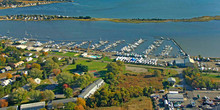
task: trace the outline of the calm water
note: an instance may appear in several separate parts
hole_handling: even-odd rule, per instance
[[[80,41],[85,40],[99,40],[99,39],[112,41],[124,39],[128,42],[125,43],[130,43],[139,38],[143,38],[147,40],[147,43],[152,40],[152,37],[157,36],[169,37],[173,38],[178,41],[183,48],[186,52],[192,55],[196,55],[200,54],[204,56],[215,57],[220,57],[220,52],[219,48],[220,40],[220,21],[202,22],[192,22],[194,23],[181,22],[173,23],[175,22],[163,23],[149,23],[135,24],[121,23],[117,23],[102,21],[94,22],[72,21],[43,21],[35,22],[29,21],[31,22],[15,21],[0,21],[0,34],[7,35],[7,31],[10,30],[10,36],[18,37],[19,38],[23,38],[26,31],[31,34],[32,34],[34,38],[42,39],[46,39],[48,36],[52,39],[61,40],[76,40]],[[149,46],[146,44],[144,44],[138,49],[141,51],[145,50]]]
[[[72,3],[64,3],[44,5],[39,6],[29,7],[18,8],[14,9],[0,10],[0,15],[25,14],[41,14],[56,15],[79,16],[88,16],[104,18],[188,18],[200,16],[208,16],[220,15],[220,4],[219,0],[73,0],[76,2]]]

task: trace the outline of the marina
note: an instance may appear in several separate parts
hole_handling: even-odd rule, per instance
[[[138,40],[132,44],[128,44],[128,45],[123,47],[121,50],[122,53],[128,53],[134,51],[138,46],[144,42],[144,40],[140,38],[139,40]]]

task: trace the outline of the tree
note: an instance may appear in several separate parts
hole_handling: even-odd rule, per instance
[[[48,52],[43,52],[42,54],[43,56],[47,56],[48,54]]]
[[[52,57],[52,60],[57,63],[59,62],[57,61],[59,61],[57,57]]]
[[[85,110],[83,106],[82,105],[78,105],[74,107],[74,110]]]
[[[0,85],[0,97],[3,97],[5,93],[4,88],[4,87]]]
[[[67,73],[62,73],[60,74],[56,77],[58,81],[58,83],[62,85],[65,84],[69,84],[69,85],[73,82],[73,78],[72,75],[71,75]]]
[[[88,66],[80,64],[79,64],[77,65],[76,66],[76,70],[84,72],[88,72]]]
[[[31,68],[31,64],[26,64],[25,69],[28,70]]]
[[[72,97],[73,95],[73,90],[71,88],[68,88],[64,89],[64,95],[68,98]]]
[[[61,73],[61,70],[59,69],[53,69],[52,71],[56,76]]]
[[[25,101],[27,97],[27,92],[28,94],[27,90],[26,90],[22,88],[18,88],[17,91],[15,88],[13,91],[9,96],[10,96],[11,101],[18,103],[20,105],[24,99]]]
[[[41,70],[37,69],[38,68],[33,68],[32,70],[31,68],[30,75],[32,78],[42,78],[43,75]]]
[[[8,101],[5,99],[0,99],[0,108],[7,107],[8,105]]]
[[[54,99],[55,97],[55,95],[53,91],[49,90],[45,90],[43,93],[43,96],[45,100],[49,101]]]
[[[37,63],[39,64],[43,64],[43,58],[42,57],[38,57]]]
[[[41,92],[38,90],[32,90],[29,92],[29,96],[32,101],[40,101],[42,98]]]
[[[74,109],[76,105],[76,104],[72,102],[67,102],[69,103],[64,104],[66,110],[74,110]]]
[[[155,70],[154,73],[155,78],[156,77],[160,77],[161,75],[161,71],[159,70]]]
[[[77,105],[83,105],[81,106],[86,107],[86,103],[84,99],[82,98],[77,98]]]
[[[54,69],[58,69],[59,67],[60,66],[56,63],[50,58],[48,59],[47,60],[44,64],[45,66],[43,67],[45,67],[47,72],[51,72],[53,68]]]
[[[36,68],[40,70],[41,69],[41,65],[36,63],[33,63],[31,67],[32,68]]]
[[[7,73],[6,77],[7,79],[11,79],[13,77],[12,74],[8,73]]]
[[[108,72],[113,72],[111,73],[117,74],[121,72],[120,69],[120,67],[115,63],[111,63],[106,66]]]
[[[73,59],[72,62],[73,65],[76,64],[75,59]]]
[[[0,65],[3,65],[1,66],[5,65],[6,61],[6,57],[5,59],[3,55],[0,55]]]

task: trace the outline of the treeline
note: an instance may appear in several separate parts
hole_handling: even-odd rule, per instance
[[[124,68],[124,63],[120,61],[116,61],[116,62],[109,63],[106,68],[107,68],[107,72],[104,76],[104,79],[107,84],[109,84],[109,86],[107,86],[98,91],[91,97],[87,100],[87,104],[88,106],[93,108],[96,107],[117,106],[122,104],[123,103],[128,102],[131,98],[143,96],[148,96],[153,93],[153,88],[149,87],[142,88],[138,86],[128,88],[124,88],[118,87],[118,83],[119,75],[117,74],[123,73],[125,66]]]
[[[220,88],[220,84],[216,82],[214,82],[210,79],[208,78],[202,77],[202,73],[199,73],[201,72],[197,69],[199,68],[187,68],[187,69],[183,71],[184,76],[187,84],[188,84],[195,88],[203,88],[212,89],[216,89]]]

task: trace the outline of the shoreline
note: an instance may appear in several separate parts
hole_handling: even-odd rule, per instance
[[[138,19],[140,18],[134,19],[127,19],[111,18],[94,18],[88,17],[90,18],[82,17],[84,18],[80,17],[65,17],[65,16],[61,18],[61,17],[54,16],[50,15],[45,15],[43,16],[50,17],[52,18],[50,19],[43,19],[39,20],[31,19],[26,20],[26,19],[19,18],[13,19],[15,18],[6,18],[6,16],[0,16],[0,20],[17,21],[50,21],[61,20],[65,20],[82,21],[108,21],[118,23],[156,23],[173,22],[206,22],[216,20],[220,20],[220,16],[206,16],[196,17],[185,19],[161,19],[157,18],[147,19]],[[33,17],[32,18],[36,16],[36,15],[26,15],[29,17]],[[37,15],[37,16],[41,16],[39,15]]]

